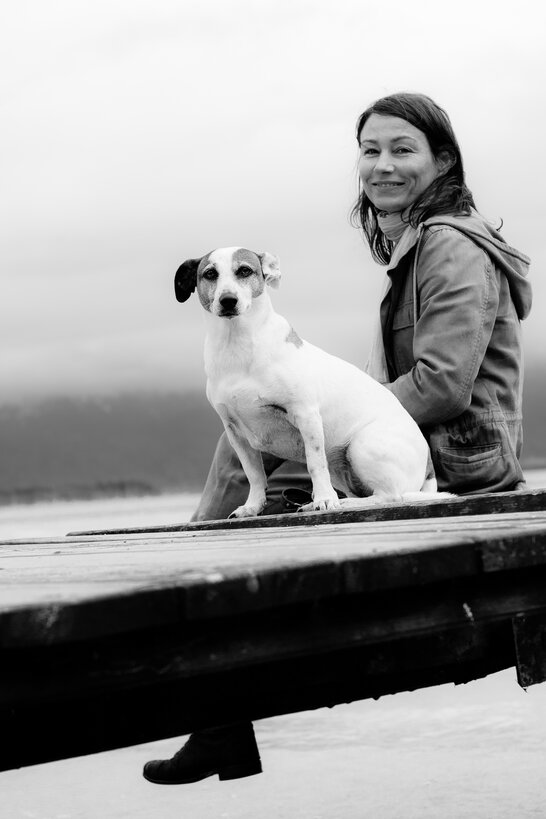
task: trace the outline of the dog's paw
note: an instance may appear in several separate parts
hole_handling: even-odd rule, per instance
[[[229,515],[228,519],[234,519],[250,517],[255,517],[259,515],[261,511],[261,507],[253,506],[243,505],[238,507]]]
[[[334,510],[339,509],[341,505],[338,497],[335,494],[333,497],[329,497],[321,499],[320,498],[313,501],[313,505],[315,510],[319,511]]]
[[[339,499],[336,495],[332,497],[316,498],[311,502],[303,505],[299,508],[298,512],[315,511],[331,511],[340,509],[341,505]]]

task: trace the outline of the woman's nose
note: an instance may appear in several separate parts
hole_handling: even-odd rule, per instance
[[[378,153],[377,160],[375,165],[375,169],[382,172],[392,173],[395,169],[393,164],[392,159],[389,154],[385,152]]]

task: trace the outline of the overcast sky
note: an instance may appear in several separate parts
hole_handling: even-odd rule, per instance
[[[505,239],[531,256],[536,307],[524,326],[527,360],[546,358],[546,271],[543,143],[545,130],[545,10],[536,0],[460,0],[456,3],[352,0],[197,0],[89,0],[20,0],[5,6],[0,31],[0,94],[2,127],[0,357],[0,402],[65,392],[89,394],[140,388],[177,389],[205,384],[202,371],[203,323],[196,298],[181,306],[173,299],[173,275],[180,261],[228,244],[277,253],[283,274],[281,289],[273,294],[275,305],[304,337],[362,366],[365,362],[384,271],[371,261],[367,247],[347,218],[357,192],[355,121],[373,99],[400,90],[421,91],[433,97],[450,115],[463,152],[469,183],[481,212],[493,221],[503,218]]]

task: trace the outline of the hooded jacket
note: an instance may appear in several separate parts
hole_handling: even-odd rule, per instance
[[[429,443],[439,488],[459,493],[477,493],[511,490],[524,479],[519,459],[522,442],[522,350],[520,321],[528,315],[531,305],[531,287],[526,278],[530,259],[506,243],[498,232],[489,226],[478,213],[467,216],[438,215],[424,221],[417,232],[415,241],[388,272],[392,285],[381,305],[381,324],[391,390],[420,426]]]

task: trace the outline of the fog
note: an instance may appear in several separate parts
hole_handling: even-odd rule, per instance
[[[362,366],[365,362],[384,274],[348,217],[357,192],[355,124],[360,112],[377,97],[400,90],[421,91],[433,97],[450,115],[463,152],[469,185],[484,216],[503,226],[506,240],[531,256],[536,305],[524,328],[526,359],[539,362],[546,356],[543,220],[544,167],[535,143],[544,131],[544,7],[534,2],[442,5],[424,1],[371,4],[360,1],[188,2],[117,0],[89,3],[28,1],[7,6],[0,34],[3,163],[1,196],[0,401],[12,401],[53,395],[118,393],[128,389],[179,389],[204,384],[202,365],[203,322],[197,299],[180,306],[173,298],[173,275],[180,261],[224,245],[239,245],[278,254],[284,279],[273,300],[302,336]]]

